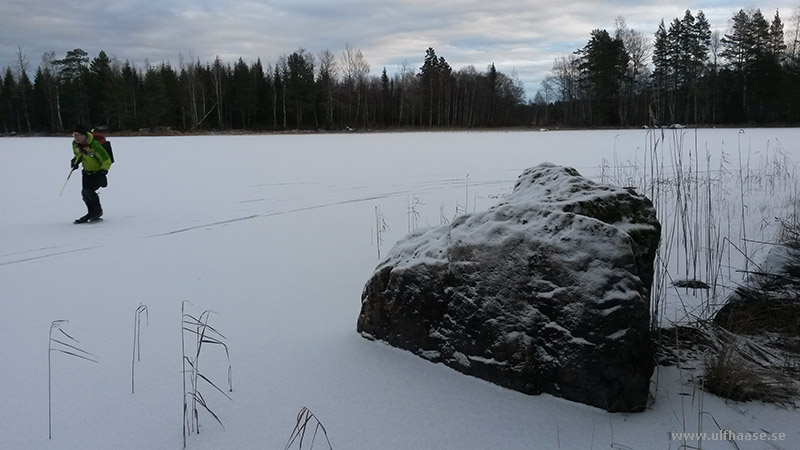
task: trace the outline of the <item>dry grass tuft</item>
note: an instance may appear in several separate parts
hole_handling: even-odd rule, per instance
[[[776,334],[769,334],[750,336],[735,334],[709,321],[703,321],[684,326],[658,330],[658,363],[664,365],[679,365],[685,369],[698,369],[700,385],[703,389],[723,398],[741,402],[756,400],[788,405],[795,404],[800,396],[800,340]]]
[[[720,397],[742,402],[756,400],[773,403],[785,404],[790,403],[798,394],[798,388],[791,375],[781,365],[771,366],[764,366],[751,360],[744,348],[747,344],[738,339],[724,345],[718,351],[707,358],[705,365],[705,375],[703,379],[703,388]]]
[[[303,449],[304,440],[309,424],[313,424],[313,433],[311,437],[310,449],[313,449],[318,433],[321,430],[327,444],[328,449],[332,450],[332,446],[328,437],[326,429],[313,413],[308,408],[304,407],[298,412],[296,424],[292,432],[285,448],[285,450],[289,450],[297,442],[299,449]]]

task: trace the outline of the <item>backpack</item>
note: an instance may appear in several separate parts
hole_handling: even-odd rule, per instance
[[[104,148],[108,154],[110,158],[112,165],[114,162],[114,157],[112,149],[111,142],[107,140],[103,134],[99,132],[92,132],[94,139],[100,143]]]

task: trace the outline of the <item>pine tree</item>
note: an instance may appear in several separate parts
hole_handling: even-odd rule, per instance
[[[0,114],[2,114],[2,121],[3,132],[7,133],[19,131],[19,115],[15,97],[16,85],[16,81],[11,68],[7,66],[1,87],[0,88]]]
[[[439,60],[433,47],[429,47],[426,51],[426,56],[418,74],[422,98],[424,102],[422,107],[423,115],[427,117],[427,123],[429,127],[433,125],[433,121],[435,108],[435,99],[438,93],[439,75]]]
[[[111,83],[112,73],[110,60],[105,52],[101,50],[96,58],[92,60],[89,66],[88,87],[88,91],[90,107],[90,114],[89,123],[92,125],[107,125],[109,121],[109,116],[110,102],[108,96],[108,90]]]
[[[732,19],[731,34],[725,34],[721,41],[723,49],[720,55],[727,60],[734,72],[740,73],[744,73],[750,53],[749,45],[752,40],[749,35],[750,31],[749,18],[744,10],[740,10]]]
[[[752,43],[754,40],[751,34],[750,18],[744,10],[739,10],[732,19],[731,34],[725,34],[721,41],[722,49],[720,55],[728,61],[728,66],[734,75],[734,80],[740,87],[741,98],[740,105],[740,118],[746,120],[747,116],[747,73],[749,69],[752,50]]]
[[[272,100],[273,114],[273,128],[277,129],[281,124],[284,129],[286,126],[285,101],[285,95],[284,78],[280,68],[281,62],[279,61],[275,66],[273,74],[274,87]]]
[[[785,42],[784,31],[784,26],[780,18],[778,10],[777,9],[774,18],[769,29],[769,51],[780,63],[785,62],[787,46]]]
[[[779,90],[783,74],[780,63],[785,47],[783,41],[782,24],[778,14],[771,25],[758,9],[749,14],[742,9],[732,18],[732,31],[722,39],[723,50],[720,54],[727,59],[729,68],[733,72],[736,82],[740,85],[741,105],[740,112],[742,121],[768,121],[775,117],[780,95]]]
[[[162,72],[158,66],[149,66],[145,74],[143,89],[143,94],[140,107],[142,114],[146,119],[146,125],[149,127],[155,127],[163,123],[167,115],[167,108],[168,104],[167,97],[167,90],[162,76]]]
[[[254,81],[250,73],[250,69],[241,56],[234,65],[231,77],[230,91],[231,105],[231,126],[234,128],[241,128],[246,129],[252,127],[252,119],[254,114],[256,93]]]
[[[654,39],[652,60],[654,68],[652,75],[654,91],[654,104],[651,104],[651,115],[650,119],[651,125],[656,125],[664,122],[664,107],[667,96],[667,83],[671,76],[672,68],[670,61],[670,56],[669,39],[664,20],[662,19],[656,32]]]
[[[488,103],[488,111],[487,125],[490,126],[494,125],[497,113],[498,95],[498,73],[495,64],[491,62],[486,80]]]
[[[390,81],[386,68],[384,67],[382,71],[381,78],[380,106],[379,110],[380,114],[379,120],[382,126],[386,126],[393,122],[390,117],[391,113],[392,95]]]
[[[581,81],[589,96],[591,111],[598,111],[598,117],[594,119],[593,123],[598,125],[619,124],[621,113],[620,95],[629,60],[629,56],[625,50],[623,42],[619,39],[613,39],[605,29],[592,31],[590,40],[585,47],[577,52],[579,56],[579,67],[581,71]]]
[[[269,122],[269,107],[268,109],[270,94],[270,84],[260,58],[258,58],[250,67],[249,71],[254,92],[254,97],[252,100],[252,106],[254,109],[252,113],[253,126],[258,129],[266,127]]]
[[[313,113],[314,109],[314,101],[316,97],[315,88],[313,57],[302,48],[288,56],[287,63],[288,75],[285,81],[285,85],[287,97],[287,110],[293,113],[298,128],[303,127],[303,117],[305,113]]]
[[[139,97],[144,90],[142,80],[137,69],[127,60],[123,65],[121,72],[122,82],[124,86],[124,106],[122,110],[124,115],[123,119],[128,127],[137,128],[142,125],[140,118],[139,104],[140,102]]]
[[[433,48],[429,47],[419,73],[417,74],[423,103],[422,107],[423,115],[427,118],[428,126],[439,125],[450,125],[450,106],[452,90],[452,69],[444,57],[438,57]]]
[[[80,122],[89,122],[89,99],[87,82],[89,70],[88,66],[89,62],[88,54],[83,50],[79,48],[67,52],[64,59],[53,61],[58,68],[58,79],[60,87],[61,106],[64,114],[63,118],[72,124]]]
[[[705,17],[704,13],[700,11],[691,23],[686,26],[685,31],[688,35],[686,52],[687,56],[685,63],[687,67],[687,89],[686,110],[685,122],[692,120],[694,124],[698,124],[700,112],[700,106],[699,99],[701,95],[701,91],[700,82],[705,70],[711,43],[711,36],[710,25]],[[686,16],[692,16],[687,9]]]
[[[26,131],[29,133],[33,130],[32,128],[31,117],[34,106],[33,102],[34,98],[33,85],[28,77],[27,72],[23,70],[18,76],[16,88],[16,97],[18,105],[20,109],[20,118],[19,131]]]

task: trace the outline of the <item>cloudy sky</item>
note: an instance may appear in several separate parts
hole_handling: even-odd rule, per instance
[[[741,8],[759,8],[770,21],[778,9],[788,34],[793,14],[800,4],[779,0],[783,3],[744,4],[726,0],[683,2],[644,0],[593,1],[583,0],[296,0],[4,0],[0,6],[0,68],[18,68],[20,52],[28,64],[28,72],[33,75],[45,52],[55,52],[56,58],[63,58],[70,49],[81,48],[93,59],[102,49],[111,57],[140,66],[165,61],[177,68],[182,60],[209,63],[219,56],[223,62],[235,63],[240,57],[249,64],[260,57],[265,66],[301,48],[315,55],[327,49],[339,58],[347,46],[360,51],[371,66],[371,75],[379,75],[384,67],[393,75],[405,64],[417,71],[429,46],[456,70],[470,65],[483,72],[491,62],[503,73],[514,74],[524,83],[527,95],[532,98],[556,59],[586,45],[591,30],[604,28],[613,33],[616,17],[623,16],[628,26],[651,38],[663,18],[666,24],[687,11],[703,11],[714,29],[726,33],[730,18]]]

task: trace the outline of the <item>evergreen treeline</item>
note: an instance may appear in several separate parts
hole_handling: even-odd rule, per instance
[[[419,69],[405,65],[391,78],[384,67],[380,76],[370,75],[370,66],[360,51],[347,47],[338,59],[328,50],[315,56],[301,49],[265,67],[260,60],[248,65],[241,58],[234,64],[190,62],[175,68],[165,62],[140,68],[108,57],[102,50],[93,60],[81,49],[70,50],[62,60],[52,52],[45,54],[31,82],[26,59],[20,50],[17,67],[5,69],[0,90],[0,132],[59,133],[80,122],[120,131],[162,127],[186,130],[263,130],[444,127],[571,126],[582,127],[686,124],[691,125],[795,125],[800,123],[800,7],[794,13],[787,39],[778,11],[770,21],[758,10],[741,10],[732,17],[727,34],[714,33],[703,12],[687,12],[667,25],[662,21],[652,39],[628,27],[620,16],[613,35],[604,29],[593,30],[585,47],[558,59],[531,103],[526,103],[524,89],[517,79],[497,71],[492,63],[483,73],[472,66],[455,70],[430,47]]]
[[[20,70],[6,69],[0,93],[0,116],[4,132],[47,133],[64,131],[76,123],[86,123],[120,131],[162,127],[188,130],[225,130],[236,129],[259,130],[425,127],[485,127],[522,125],[527,123],[524,91],[519,82],[489,66],[485,73],[470,67],[456,71],[430,47],[418,72],[408,68],[390,78],[384,68],[379,78],[369,76],[370,66],[361,53],[348,47],[338,60],[327,50],[316,57],[302,49],[282,58],[273,66],[264,67],[260,60],[248,66],[241,58],[232,66],[217,59],[211,64],[182,63],[177,70],[167,63],[150,65],[142,71],[129,63],[111,60],[102,50],[93,60],[81,49],[70,50],[64,59],[56,59],[53,53],[45,54],[32,83],[24,70],[24,57],[20,54]]]
[[[732,17],[729,32],[723,35],[713,32],[702,10],[695,15],[687,9],[683,18],[676,18],[667,26],[662,19],[651,43],[642,34],[628,28],[623,18],[618,18],[614,35],[605,30],[593,30],[588,44],[571,55],[559,58],[534,99],[534,123],[541,125],[560,124],[578,126],[628,126],[681,124],[704,125],[724,124],[797,125],[800,121],[800,8],[794,13],[788,41],[778,11],[770,22],[759,10],[741,10]]]

